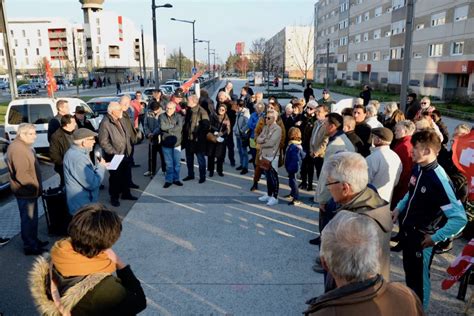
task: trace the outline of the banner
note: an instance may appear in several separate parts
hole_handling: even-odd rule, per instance
[[[49,97],[52,98],[54,97],[54,92],[58,90],[57,89],[56,81],[52,72],[52,70],[49,62],[47,58],[45,56],[44,59],[45,68],[46,78],[46,82],[47,92]]]
[[[187,93],[194,83],[198,78],[199,77],[203,74],[203,71],[201,71],[196,74],[189,80],[181,86],[181,87],[185,93]]]
[[[468,200],[473,202],[474,198],[474,131],[471,130],[469,134],[461,136],[455,137],[452,147],[453,154],[452,158],[454,163],[459,170],[466,176],[468,184],[469,193]]]

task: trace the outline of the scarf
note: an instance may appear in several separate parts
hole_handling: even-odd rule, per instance
[[[103,252],[92,258],[87,257],[74,251],[70,238],[68,238],[57,241],[51,249],[51,261],[58,272],[64,277],[77,276],[86,276],[95,273],[113,273],[116,269],[115,263]]]
[[[294,140],[290,140],[289,142],[289,146],[290,144],[294,144],[298,146],[299,145],[301,145],[302,141]]]

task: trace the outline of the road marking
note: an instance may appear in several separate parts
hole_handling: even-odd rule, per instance
[[[215,180],[213,179],[207,178],[206,180],[220,184],[228,186],[234,188],[238,189],[242,189],[242,187],[240,186],[235,185],[220,181]],[[227,174],[229,175],[228,172]]]
[[[142,194],[145,194],[167,202],[170,203],[186,208],[198,213],[205,214],[205,212],[187,205],[185,204],[184,204],[170,200],[167,199],[145,191],[144,190]]]
[[[296,237],[290,234],[285,232],[278,229],[274,229],[274,233],[275,232],[278,234],[282,235],[286,237],[291,237],[293,238]]]

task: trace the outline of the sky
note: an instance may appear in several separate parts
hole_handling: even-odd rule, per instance
[[[312,20],[315,0],[167,0],[156,0],[156,5],[172,4],[173,8],[160,8],[156,9],[158,43],[166,45],[168,54],[180,46],[184,55],[192,59],[192,24],[171,21],[170,18],[189,20],[196,20],[195,29],[197,39],[210,40],[210,48],[215,50],[221,62],[225,62],[230,52],[234,53],[236,42],[244,41],[248,52],[253,40],[261,37],[270,38],[286,26],[303,25],[312,25]],[[83,17],[79,0],[5,0],[8,17],[16,18],[35,17],[63,17],[71,22],[82,23]],[[144,33],[152,38],[151,0],[104,0],[104,10],[117,12],[133,21],[138,29],[143,25]],[[207,43],[196,43],[196,59],[207,62]]]

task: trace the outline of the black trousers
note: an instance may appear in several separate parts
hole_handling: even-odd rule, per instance
[[[130,157],[124,157],[118,168],[115,170],[109,170],[109,192],[111,199],[119,199],[120,195],[125,196],[131,195],[130,189],[131,177],[131,161]]]
[[[166,166],[164,157],[162,149],[162,146],[155,143],[150,142],[149,145],[148,166],[148,170],[153,174],[151,175],[155,175],[157,171],[157,154],[160,154],[161,170],[166,173]]]
[[[228,157],[232,165],[235,165],[235,160],[234,147],[235,147],[233,135],[232,129],[230,133],[226,138],[226,140],[225,140],[228,152]]]
[[[313,158],[314,165],[316,169],[316,174],[318,178],[318,180],[322,169],[323,164],[324,160],[324,158],[322,157],[317,157]]]
[[[314,160],[310,155],[308,152],[302,162],[301,169],[301,177],[302,183],[309,184],[307,185],[312,185],[314,174]]]

